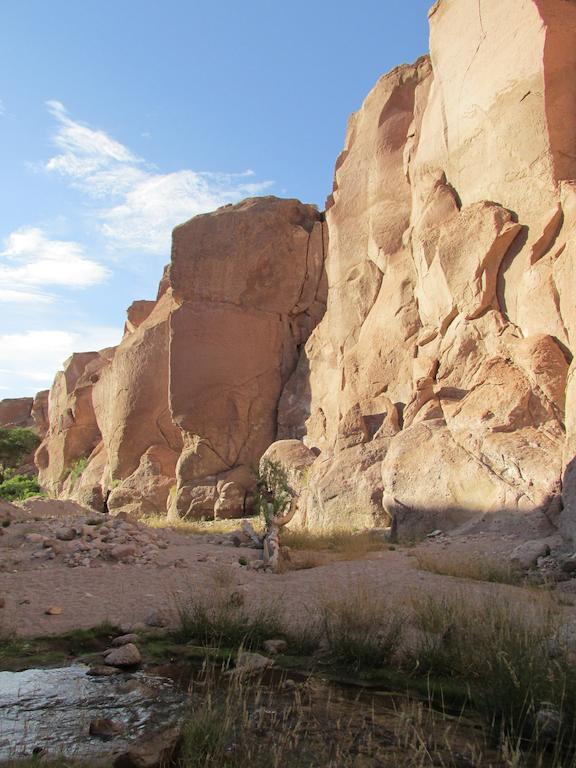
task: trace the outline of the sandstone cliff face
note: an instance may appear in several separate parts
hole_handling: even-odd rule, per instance
[[[167,514],[191,517],[242,516],[260,456],[275,438],[278,398],[297,362],[299,350],[324,311],[326,287],[323,268],[325,235],[321,218],[316,209],[293,200],[264,198],[246,201],[194,219],[175,230],[172,265],[161,282],[157,301],[137,301],[129,308],[124,337],[116,349],[71,356],[57,377],[50,395],[50,431],[37,453],[41,483],[54,495],[68,496],[98,508],[142,514]]]
[[[246,512],[255,467],[265,450],[302,479],[299,524],[373,525],[392,521],[398,533],[411,536],[497,512],[534,513],[576,538],[576,378],[573,361],[576,327],[574,265],[576,261],[576,5],[570,0],[439,0],[430,11],[430,56],[383,76],[349,123],[325,217],[294,200],[254,199],[191,220],[174,231],[172,263],[162,278],[157,302],[135,302],[129,310],[124,339],[115,352],[74,356],[57,378],[50,397],[50,431],[38,454],[41,478],[53,492],[142,513],[168,510],[174,516],[236,516]],[[70,467],[81,456],[88,462],[81,476],[72,483]]]
[[[573,458],[571,416],[565,444],[565,389],[574,340],[570,334],[575,315],[566,298],[575,283],[570,249],[573,179],[576,174],[576,95],[571,84],[575,70],[576,6],[563,0],[508,0],[504,3],[479,3],[475,0],[442,0],[431,9],[431,57],[394,71],[380,80],[349,124],[344,150],[337,162],[334,188],[326,215],[331,242],[326,265],[329,283],[328,311],[313,334],[281,401],[279,438],[298,438],[322,452],[311,467],[302,505],[302,520],[309,523],[393,521],[400,533],[411,535],[456,524],[480,512],[535,510],[558,517],[564,465]],[[575,516],[569,483],[564,484],[564,526]]]
[[[261,455],[275,438],[279,395],[297,363],[299,349],[325,310],[325,289],[323,274],[325,233],[321,218],[315,208],[290,200],[264,198],[251,200],[194,219],[174,231],[170,280],[178,307],[171,313],[170,378],[170,401],[173,418],[182,431],[185,446],[177,465],[177,491],[170,514],[190,516],[210,515],[239,516],[245,514],[245,498]]]

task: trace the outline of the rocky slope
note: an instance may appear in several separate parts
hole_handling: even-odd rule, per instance
[[[72,356],[56,379],[50,395],[50,429],[37,455],[41,480],[52,493],[119,510],[194,516],[241,516],[249,504],[254,467],[265,450],[302,474],[299,521],[311,525],[393,523],[399,534],[414,535],[500,512],[536,515],[571,536],[576,535],[576,379],[572,362],[576,328],[574,265],[576,258],[576,4],[571,0],[439,0],[430,11],[430,56],[383,76],[350,121],[325,216],[293,200],[255,199],[196,218],[175,229],[172,258],[156,302],[136,302],[129,310],[125,336],[117,349]]]

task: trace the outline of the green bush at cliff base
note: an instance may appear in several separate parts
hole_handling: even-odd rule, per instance
[[[14,475],[4,480],[0,485],[0,498],[9,501],[18,501],[27,499],[31,497],[41,494],[41,489],[35,478],[23,475]]]
[[[16,428],[0,428],[0,480],[4,481],[4,473],[10,468],[16,468],[26,456],[34,451],[40,442],[39,438],[33,430],[26,428],[14,427]]]

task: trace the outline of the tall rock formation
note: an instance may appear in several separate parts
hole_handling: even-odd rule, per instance
[[[359,526],[392,521],[399,534],[416,535],[501,511],[541,515],[576,538],[576,378],[573,361],[576,327],[574,264],[576,259],[576,4],[573,0],[439,0],[430,11],[430,55],[383,76],[350,121],[325,216],[293,200],[252,199],[191,220],[174,231],[172,262],[162,280],[158,302],[137,302],[130,308],[124,339],[115,351],[74,356],[57,378],[50,397],[50,431],[38,454],[41,480],[55,493],[76,495],[111,508],[189,516],[238,515],[246,510],[256,462],[276,439],[268,454],[290,466],[303,465],[299,524]],[[71,466],[83,460],[81,477]]]
[[[251,199],[196,218],[175,229],[172,264],[162,279],[157,301],[137,301],[129,308],[123,341],[114,349],[71,356],[56,379],[50,395],[50,431],[37,453],[40,481],[51,494],[69,496],[95,507],[141,514],[167,514],[191,517],[240,516],[245,513],[246,497],[254,482],[254,467],[275,436],[278,399],[296,364],[301,347],[324,312],[326,288],[323,265],[325,241],[322,218],[315,208],[295,201],[270,198]]]
[[[574,304],[566,300],[575,281],[569,244],[576,170],[576,4],[562,0],[506,0],[500,4],[474,0],[441,0],[430,10],[431,56],[383,77],[350,121],[344,150],[337,161],[334,188],[326,215],[331,242],[326,265],[329,283],[328,311],[308,342],[296,373],[283,394],[279,438],[299,438],[322,452],[309,471],[302,513],[307,523],[392,520],[399,531],[411,535],[460,522],[481,512],[536,510],[558,519],[563,469],[575,451],[565,446],[565,390],[573,344]],[[576,516],[570,483],[564,484],[563,526]]]

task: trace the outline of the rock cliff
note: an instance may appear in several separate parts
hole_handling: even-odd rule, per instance
[[[326,285],[323,270],[325,242],[323,218],[314,207],[272,197],[253,199],[195,218],[174,231],[172,261],[162,280],[156,301],[137,301],[129,308],[123,340],[115,349],[72,355],[56,378],[50,394],[50,429],[37,454],[40,482],[53,495],[71,497],[86,504],[116,512],[198,517],[244,516],[259,459],[276,436],[277,405],[282,390],[296,366],[299,351],[325,310]]]
[[[247,509],[255,465],[267,448],[277,460],[306,467],[300,502],[299,523],[356,525],[392,523],[399,534],[412,536],[500,512],[535,514],[576,537],[576,378],[574,374],[576,225],[576,6],[573,0],[439,0],[430,11],[430,55],[383,76],[350,121],[324,215],[294,200],[252,199],[191,220],[174,231],[172,261],[163,278],[157,302],[136,302],[129,310],[124,339],[116,350],[72,356],[50,394],[50,430],[38,453],[41,480],[52,492],[119,509],[189,516],[240,516]]]

